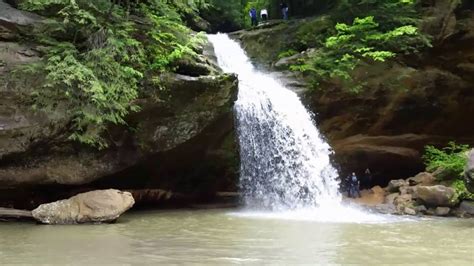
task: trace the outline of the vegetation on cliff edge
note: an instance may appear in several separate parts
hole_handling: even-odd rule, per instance
[[[20,5],[22,9],[39,13],[47,18],[32,33],[37,42],[44,46],[44,59],[36,64],[28,65],[19,71],[33,73],[42,78],[42,88],[33,91],[34,107],[43,110],[58,108],[58,103],[68,103],[64,108],[72,118],[70,139],[101,148],[106,147],[109,141],[104,137],[108,124],[125,124],[124,116],[139,109],[135,102],[148,76],[157,76],[162,72],[172,70],[172,63],[186,54],[192,54],[195,47],[201,39],[199,35],[195,35],[183,24],[182,15],[192,11],[200,1],[166,1],[162,0],[142,1],[116,1],[102,0],[96,1],[74,0],[27,0]],[[160,82],[155,78],[152,82]]]
[[[361,91],[364,87],[364,82],[363,78],[356,79],[354,72],[361,65],[392,60],[401,55],[407,55],[419,52],[424,48],[430,46],[429,37],[419,31],[418,26],[421,16],[419,9],[418,2],[414,0],[341,0],[335,9],[330,15],[330,20],[335,23],[334,28],[328,29],[321,34],[313,35],[306,33],[312,29],[306,27],[300,35],[304,37],[296,40],[292,46],[300,50],[308,49],[308,43],[318,50],[309,54],[289,69],[301,72],[309,76],[315,88],[322,82],[334,79],[344,87],[355,92]]]
[[[457,196],[461,199],[467,199],[474,200],[474,194],[469,192],[466,188],[462,176],[464,172],[464,169],[467,163],[467,154],[470,149],[468,145],[457,144],[454,142],[449,142],[447,147],[439,149],[433,146],[429,145],[425,147],[425,153],[423,157],[426,165],[426,169],[431,172],[434,172],[436,177],[441,181],[448,181],[456,191]]]

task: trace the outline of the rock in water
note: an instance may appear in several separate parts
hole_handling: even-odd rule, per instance
[[[429,206],[436,207],[440,206],[443,207],[452,207],[456,205],[459,201],[453,188],[440,185],[436,185],[434,186],[418,186],[414,192],[414,196],[419,199],[424,203]]]
[[[468,158],[468,162],[465,169],[464,179],[466,186],[466,188],[472,193],[474,193],[474,149],[472,149],[469,153]]]
[[[435,210],[435,215],[440,216],[447,216],[449,214],[450,210],[450,208],[448,207],[437,207]]]
[[[123,192],[112,188],[107,190],[97,190],[79,194],[68,199],[40,205],[39,207],[32,211],[33,217],[41,223],[50,224],[69,224],[92,223],[112,222],[118,218],[123,213],[132,207],[135,202],[133,196],[128,192]]]
[[[474,216],[474,201],[471,201],[466,200],[462,201],[459,207],[459,210],[463,215]]]

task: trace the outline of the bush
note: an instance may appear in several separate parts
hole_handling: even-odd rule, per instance
[[[474,200],[474,193],[470,193],[467,189],[463,180],[457,179],[451,185],[451,187],[455,189],[457,198],[458,198],[461,200]]]
[[[354,80],[353,73],[356,68],[365,63],[382,62],[392,59],[401,54],[411,54],[419,51],[425,47],[430,46],[430,42],[426,36],[419,32],[417,25],[420,16],[416,11],[416,5],[414,1],[406,0],[342,0],[333,14],[332,19],[337,22],[332,30],[328,31],[325,39],[319,47],[319,51],[312,56],[291,67],[292,70],[305,73],[312,77],[314,88],[322,82],[332,79],[338,80],[341,84],[355,92],[359,92],[363,87],[363,81]],[[306,35],[302,43],[308,43],[307,39],[311,39]],[[309,43],[317,44],[317,37]]]
[[[440,149],[433,146],[429,145],[425,147],[425,153],[423,157],[425,162],[427,171],[434,172],[438,172],[437,177],[442,180],[449,179],[458,179],[462,178],[465,166],[467,162],[467,158],[466,154],[469,149],[468,145],[457,144],[454,142],[449,142],[447,147]]]

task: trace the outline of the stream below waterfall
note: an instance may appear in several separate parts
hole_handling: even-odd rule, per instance
[[[452,265],[471,265],[474,260],[474,219],[438,218],[430,219],[390,217],[383,221],[367,223],[334,223],[300,220],[293,216],[272,218],[265,217],[238,210],[180,210],[176,211],[144,211],[128,213],[122,216],[116,224],[100,225],[41,226],[28,223],[0,223],[0,260],[1,264],[73,264],[80,265],[103,264],[187,264],[219,265],[240,264],[260,265],[264,264],[281,265],[312,264],[347,264],[351,263],[365,265],[397,264]]]

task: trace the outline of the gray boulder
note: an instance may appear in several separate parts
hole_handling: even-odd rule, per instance
[[[408,182],[407,181],[402,179],[397,179],[399,180],[391,180],[388,185],[387,187],[387,191],[390,192],[399,192],[401,187],[408,186]]]
[[[465,184],[467,189],[472,193],[474,193],[474,149],[473,149],[469,152],[468,157],[468,162],[465,169],[464,178]]]
[[[449,214],[450,210],[450,208],[448,207],[437,207],[435,210],[435,215],[440,216],[447,216]]]
[[[435,181],[435,177],[430,173],[426,172],[422,172],[413,177],[408,178],[407,180],[411,186],[418,185],[432,185]]]
[[[448,187],[441,185],[436,185],[434,186],[417,186],[414,191],[413,196],[423,202],[425,205],[435,207],[451,207],[456,206],[459,201],[456,194],[454,188]]]
[[[124,192],[113,189],[106,190],[97,190],[79,194],[68,199],[40,205],[39,207],[32,211],[33,217],[38,221],[47,224],[70,224],[93,223],[111,222],[117,219],[123,213],[132,207],[135,202],[133,196],[128,192]]]
[[[463,216],[474,216],[474,201],[469,201],[465,200],[463,201],[462,201],[457,211]]]

